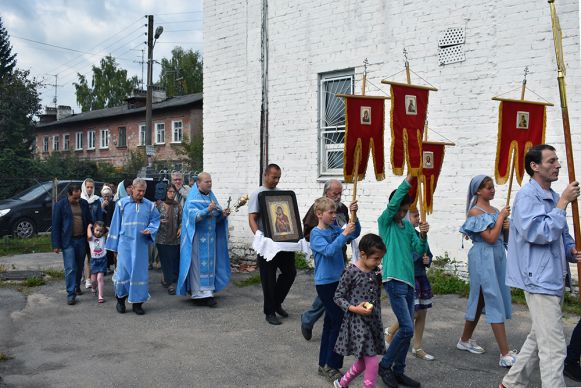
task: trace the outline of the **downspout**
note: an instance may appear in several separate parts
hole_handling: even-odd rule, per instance
[[[262,5],[261,43],[261,65],[262,87],[262,100],[261,109],[260,132],[260,157],[259,180],[259,184],[262,185],[262,178],[269,160],[268,153],[268,138],[269,134],[268,127],[268,31],[267,27],[268,15],[268,0],[263,0]]]

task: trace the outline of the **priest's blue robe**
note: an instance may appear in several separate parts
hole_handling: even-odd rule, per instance
[[[226,287],[230,279],[231,273],[228,249],[228,228],[227,219],[222,216],[222,211],[213,192],[206,195],[200,192],[196,185],[190,191],[183,209],[180,255],[180,269],[176,294],[181,295],[191,294],[193,298],[200,295],[211,296],[214,291],[219,291]],[[208,207],[213,200],[217,207],[212,211],[208,213]]]
[[[122,298],[128,296],[129,303],[142,303],[147,301],[150,297],[148,290],[148,245],[154,243],[160,220],[160,215],[154,203],[144,198],[141,202],[135,202],[132,197],[128,196],[117,201],[106,243],[106,249],[117,252],[117,266],[113,278],[116,297]],[[147,229],[151,234],[145,236],[142,232]]]

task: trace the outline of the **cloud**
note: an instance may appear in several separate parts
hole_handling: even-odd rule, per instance
[[[185,49],[202,50],[202,8],[201,1],[187,2],[180,0],[167,0],[163,2],[152,0],[52,0],[48,3],[34,0],[1,1],[0,12],[4,25],[12,37],[13,52],[17,53],[17,66],[31,71],[32,75],[45,79],[47,84],[54,84],[56,73],[59,86],[57,90],[59,104],[72,106],[78,111],[72,82],[77,81],[77,73],[83,74],[91,78],[93,65],[97,65],[102,57],[109,54],[113,55],[121,67],[127,69],[129,76],[142,76],[141,63],[142,49],[146,58],[146,14],[155,14],[155,26],[163,24],[166,31],[160,38],[154,50],[155,60],[171,56],[171,50],[178,45]],[[51,105],[54,94],[54,87],[48,86],[42,92],[43,105]],[[20,37],[90,53],[86,54],[64,50],[16,38]],[[159,75],[159,65],[154,67],[154,81]]]

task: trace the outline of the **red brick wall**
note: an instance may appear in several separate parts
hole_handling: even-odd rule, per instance
[[[111,163],[117,166],[122,166],[127,160],[129,156],[129,151],[136,150],[139,146],[139,125],[145,125],[145,118],[143,114],[137,115],[128,115],[97,120],[51,126],[50,128],[36,128],[36,156],[40,158],[46,158],[53,153],[53,139],[55,135],[59,136],[59,152],[63,151],[65,134],[70,134],[70,152],[82,158]],[[191,139],[192,135],[202,133],[202,107],[185,107],[183,108],[174,108],[159,112],[153,111],[152,130],[152,142],[156,148],[155,160],[178,160],[175,150],[179,147],[179,143],[172,143],[172,122],[182,120],[182,132]],[[156,145],[155,129],[156,123],[165,123],[165,143]],[[101,135],[101,129],[109,129],[109,148],[100,149]],[[89,130],[95,130],[95,148],[91,150],[87,149],[88,145],[87,134]],[[126,147],[119,147],[119,127],[126,127]],[[83,132],[83,150],[75,150],[77,132]],[[43,152],[43,140],[44,136],[49,136],[49,152]]]

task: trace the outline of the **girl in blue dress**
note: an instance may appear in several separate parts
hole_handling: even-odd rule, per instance
[[[484,175],[478,175],[471,179],[468,193],[467,204],[467,219],[459,231],[472,240],[473,245],[468,254],[468,267],[470,279],[470,290],[463,333],[457,344],[457,348],[477,354],[483,354],[485,350],[472,339],[472,335],[483,312],[485,313],[487,322],[491,324],[500,352],[499,367],[511,367],[516,361],[516,353],[509,350],[504,321],[511,318],[512,309],[510,291],[505,283],[506,271],[506,260],[505,243],[508,239],[508,217],[510,213],[510,207],[508,206],[499,211],[490,205],[490,201],[494,198],[495,190],[492,178]]]

